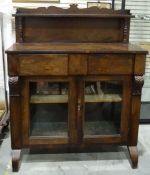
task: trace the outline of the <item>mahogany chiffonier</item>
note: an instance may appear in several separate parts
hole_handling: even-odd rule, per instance
[[[63,9],[54,7],[33,9],[18,9],[15,15],[16,27],[16,43],[11,46],[6,52],[8,56],[8,71],[9,77],[10,99],[11,134],[12,154],[12,163],[13,171],[18,171],[19,167],[21,152],[22,148],[28,148],[32,150],[47,149],[52,152],[82,152],[99,150],[100,146],[113,144],[120,145],[127,145],[132,162],[133,168],[137,167],[138,159],[137,143],[139,120],[141,91],[143,84],[143,78],[145,63],[145,59],[147,52],[138,47],[129,43],[129,30],[131,14],[129,10],[125,10],[99,9],[95,7],[84,9],[78,9],[76,5],[71,5],[70,9]]]

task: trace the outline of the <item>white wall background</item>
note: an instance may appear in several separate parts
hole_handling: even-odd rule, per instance
[[[2,41],[1,43],[2,39],[1,31],[2,25],[2,18],[1,17],[2,17],[0,13],[0,84],[1,86],[3,82],[3,68],[2,64],[3,66],[2,53],[2,48],[1,50],[2,46]]]
[[[12,4],[11,0],[0,0],[0,8],[1,16],[0,25],[0,29],[3,25],[3,33],[2,33],[4,38],[5,44],[4,42],[4,47],[5,49],[9,47],[12,43],[12,27],[11,18],[12,8]],[[3,70],[2,53],[2,36],[0,31],[0,100],[3,101],[4,95],[4,87]],[[6,61],[6,57],[5,55],[5,59]]]
[[[133,14],[137,17],[136,18],[131,20],[130,43],[131,42],[133,42],[139,44],[146,45],[149,49],[150,45],[150,0],[126,0],[126,9],[130,9],[132,14]],[[79,8],[83,8],[87,7],[87,1],[89,0],[60,0],[60,3],[13,3],[12,5],[12,0],[0,0],[0,12],[2,12],[4,17],[4,31],[5,45],[5,49],[9,47],[15,40],[14,36],[14,30],[12,33],[12,19],[11,14],[15,12],[15,8],[18,7],[26,7],[35,8],[41,6],[45,6],[47,7],[51,5],[55,5],[59,7],[63,7],[65,8],[69,7],[69,4],[74,3],[78,3]],[[143,90],[142,101],[150,101],[150,55],[148,55],[147,58],[146,62],[145,77],[145,82]],[[120,0],[116,0],[116,9],[120,8]],[[2,71],[0,71],[0,77],[2,77]],[[0,63],[0,70],[2,69],[1,62]],[[2,86],[1,84],[2,79],[0,82],[0,86]],[[1,54],[0,56],[0,61],[1,59]],[[88,1],[92,1],[94,0],[90,0]]]

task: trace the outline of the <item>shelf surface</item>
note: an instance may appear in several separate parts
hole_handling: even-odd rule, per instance
[[[68,95],[32,95],[30,99],[30,103],[34,104],[49,103],[68,103]],[[91,103],[102,102],[121,102],[122,100],[121,96],[118,94],[105,94],[103,95],[85,95],[85,102]]]
[[[116,53],[140,53],[147,54],[148,52],[140,47],[132,44],[116,43],[60,43],[50,42],[48,43],[15,43],[5,52],[8,53],[38,53],[40,54],[45,53],[50,53],[54,54],[59,53],[67,53],[65,54],[74,53]]]
[[[30,103],[36,104],[45,103],[68,103],[68,96],[66,95],[32,95],[30,99]]]
[[[93,103],[100,102],[121,102],[122,100],[121,96],[117,94],[105,94],[103,95],[85,95],[85,102]]]

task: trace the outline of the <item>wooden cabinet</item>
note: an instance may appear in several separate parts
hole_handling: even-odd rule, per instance
[[[129,11],[123,11],[101,10],[95,8],[80,10],[73,6],[69,10],[65,10],[52,7],[46,10],[45,8],[31,10],[19,9],[16,15],[16,25],[17,43],[14,44],[6,51],[8,55],[8,67],[10,94],[11,131],[12,151],[12,163],[14,171],[18,171],[21,151],[25,147],[33,150],[42,149],[48,149],[52,152],[77,152],[94,151],[99,150],[100,145],[108,144],[126,145],[129,149],[133,167],[137,166],[138,159],[137,144],[141,89],[143,84],[143,78],[146,52],[138,47],[128,43],[128,32],[130,15]],[[40,29],[45,32],[38,37],[37,33]],[[100,23],[107,27],[104,31]],[[110,30],[111,24],[115,34]],[[95,24],[95,28],[91,29],[92,24]],[[73,29],[71,26],[77,27],[78,30]],[[109,31],[108,38],[106,36],[107,31]],[[89,29],[93,32],[90,36]],[[58,23],[58,19],[64,22]],[[50,24],[54,24],[52,29]],[[95,36],[99,33],[99,37]]]

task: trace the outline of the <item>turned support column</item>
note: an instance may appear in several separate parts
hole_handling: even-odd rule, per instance
[[[9,77],[9,92],[10,102],[10,118],[11,134],[11,138],[12,156],[12,167],[13,171],[18,171],[19,169],[21,157],[21,125],[20,108],[20,84],[19,77],[17,76],[13,76]]]

